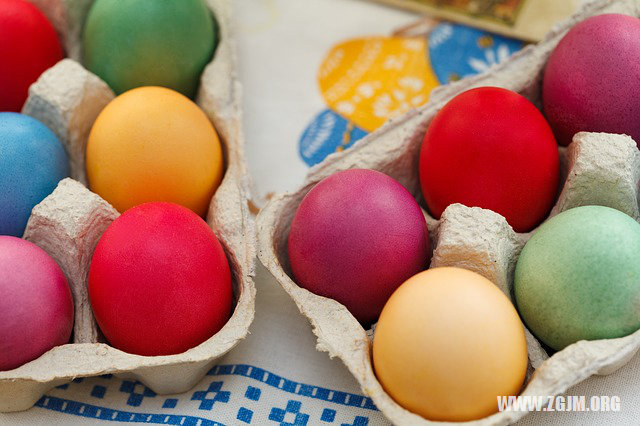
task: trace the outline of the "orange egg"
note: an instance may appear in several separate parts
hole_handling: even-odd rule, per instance
[[[431,269],[415,275],[399,287],[385,305],[376,328],[373,345],[373,356],[375,371],[379,380],[389,395],[403,407],[430,420],[447,421],[466,421],[483,418],[498,411],[497,396],[517,395],[524,381],[528,356],[523,326],[514,307],[505,295],[490,281],[476,273],[458,268],[445,267]]]
[[[90,132],[86,154],[86,165],[90,189],[110,203],[120,212],[145,202],[162,201],[172,202],[185,206],[201,216],[205,216],[210,201],[222,178],[224,165],[221,145],[215,129],[205,113],[194,103],[182,94],[166,88],[156,87],[142,87],[125,92],[109,103],[99,115]]]

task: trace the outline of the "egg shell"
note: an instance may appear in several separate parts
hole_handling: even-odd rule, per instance
[[[289,236],[288,251],[293,273],[303,287],[317,294],[335,299],[343,303],[360,323],[368,324],[376,320],[388,298],[401,283],[427,266],[430,254],[428,236],[425,220],[416,201],[402,185],[380,172],[355,168],[337,173],[321,181],[307,194],[297,210],[292,222]]]
[[[317,339],[317,348],[342,361],[360,384],[362,391],[393,424],[430,425],[434,423],[400,406],[384,391],[372,370],[369,338],[375,330],[365,330],[349,313],[345,307],[334,300],[315,295],[297,285],[289,267],[286,247],[289,226],[295,210],[305,195],[314,184],[335,172],[356,167],[378,170],[398,180],[416,197],[420,195],[419,177],[417,171],[420,146],[429,123],[438,111],[454,96],[474,87],[497,86],[516,91],[541,108],[542,76],[549,54],[569,28],[588,17],[603,13],[622,13],[637,17],[640,13],[640,0],[597,0],[588,4],[568,20],[557,25],[540,44],[528,46],[509,60],[494,67],[487,72],[434,90],[428,104],[393,120],[341,153],[332,155],[313,168],[297,191],[272,196],[257,218],[259,258],[294,300],[302,313],[309,319]],[[638,183],[640,179],[640,154],[635,142],[629,136],[599,133],[578,133],[569,147],[560,149],[562,190],[549,216],[580,205],[604,205],[620,210],[638,220]],[[433,252],[431,267],[456,266],[475,271],[497,284],[507,295],[511,294],[515,264],[519,252],[531,234],[514,232],[502,216],[485,209],[454,204],[449,206],[438,221],[425,212]],[[558,395],[594,374],[610,374],[629,361],[640,347],[640,331],[622,338],[578,342],[549,357],[539,342],[525,327],[529,357],[529,369],[521,395]],[[501,412],[467,424],[479,426],[512,424],[528,414],[528,410]]]
[[[19,112],[27,98],[29,86],[47,69],[63,58],[63,51],[55,31],[52,25],[47,18],[36,6],[24,0],[3,0],[0,4],[0,60],[0,111],[8,111]]]
[[[71,293],[63,272],[53,259],[43,250],[34,244],[19,238],[8,236],[0,236],[0,371],[13,369],[35,359],[53,347],[67,343],[70,337],[73,325],[73,303]]]
[[[640,108],[640,63],[636,60],[640,55],[640,18],[619,14],[604,14],[587,19],[572,28],[557,45],[550,56],[544,73],[543,92],[544,113],[552,127],[560,144],[568,146],[574,134],[581,131],[619,133],[629,135],[640,142],[640,122],[637,118],[637,112]]]
[[[431,420],[450,421],[466,421],[482,418],[498,411],[497,396],[518,395],[526,374],[528,358],[524,330],[517,313],[510,301],[491,281],[476,273],[460,268],[445,267],[431,269],[413,276],[397,289],[385,305],[377,325],[372,347],[376,375],[387,392],[402,406]]]
[[[558,185],[560,166],[557,146],[550,127],[543,116],[530,101],[515,92],[495,87],[482,87],[466,91],[454,97],[438,112],[429,125],[421,148],[419,169],[422,192],[430,212],[438,219],[448,205],[456,203],[490,209],[503,215],[514,229],[519,232],[529,231],[547,216],[555,200]]]
[[[584,206],[566,211],[554,217],[539,227],[521,252],[515,271],[514,292],[519,312],[533,333],[552,348],[559,350],[579,340],[593,340],[620,337],[633,333],[640,328],[640,312],[637,308],[640,298],[640,224],[627,215],[617,210],[600,206]]]
[[[95,338],[88,343],[63,345],[54,348],[35,360],[16,369],[0,372],[0,412],[26,410],[51,389],[77,378],[112,374],[140,382],[158,394],[172,394],[186,392],[200,381],[223,356],[246,336],[254,315],[255,288],[253,283],[255,248],[253,223],[247,204],[250,180],[244,156],[244,141],[240,103],[240,88],[237,75],[233,28],[230,24],[231,3],[225,0],[209,0],[207,4],[219,19],[220,40],[215,57],[204,70],[196,101],[213,123],[224,146],[226,168],[222,182],[213,197],[207,215],[207,222],[218,236],[225,250],[231,268],[234,296],[233,314],[221,330],[201,344],[180,354],[151,357],[129,354],[114,348]],[[63,60],[42,75],[36,87],[32,86],[23,111],[47,123],[65,146],[82,153],[77,171],[84,169],[84,148],[88,131],[107,98],[112,95],[104,82],[73,61]],[[80,183],[66,181],[61,191],[54,191],[35,216],[28,236],[41,245],[53,258],[62,260],[63,270],[72,272],[73,281],[85,283],[93,243],[105,225],[111,222],[109,209],[96,205],[96,194],[78,190]],[[70,52],[77,52],[80,42],[78,29],[83,26],[87,0],[48,0],[39,2],[54,19]]]
[[[89,292],[92,308],[98,324],[108,341],[115,347],[130,353],[152,356],[180,353],[198,345],[219,331],[229,318],[232,294],[230,270],[222,247],[213,232],[202,219],[188,209],[173,203],[154,202],[140,205],[126,211],[105,230],[94,251],[89,274]]]
[[[89,187],[121,212],[145,202],[160,201],[173,202],[189,208],[202,217],[206,214],[211,198],[221,181],[224,169],[221,144],[211,121],[197,105],[184,96],[172,90],[160,87],[141,87],[129,91],[115,98],[100,112],[90,132],[86,150],[86,162]]]
[[[201,73],[212,57],[217,41],[217,26],[203,0],[164,0],[160,2],[153,0],[96,0],[90,10],[84,31],[83,46],[83,62],[87,68],[107,82],[117,94],[142,86],[161,86],[173,89],[192,98],[196,93]]]
[[[22,236],[33,207],[53,191],[60,180],[70,175],[68,158],[62,145],[54,133],[43,124],[29,116],[11,112],[0,112],[0,180],[2,187],[0,194],[0,235]]]

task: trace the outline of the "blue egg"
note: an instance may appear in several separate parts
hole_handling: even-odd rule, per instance
[[[12,112],[0,112],[0,235],[22,236],[33,207],[40,202],[54,190],[61,179],[69,176],[69,161],[63,146],[53,132],[43,124],[32,117]]]

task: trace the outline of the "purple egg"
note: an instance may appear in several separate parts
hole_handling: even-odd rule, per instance
[[[11,370],[37,358],[55,346],[68,343],[73,325],[73,304],[71,292],[63,272],[53,259],[43,250],[32,243],[22,239],[10,236],[0,236],[0,371]]]
[[[570,143],[574,134],[580,131],[602,132],[627,134],[640,144],[640,120],[637,115],[640,110],[640,19],[622,14],[606,14],[589,18],[573,27],[563,38],[552,53],[546,67],[543,84],[543,102],[545,115],[549,122],[559,143],[566,146]]]
[[[373,170],[354,169],[336,173],[319,182],[305,197],[297,209],[291,225],[288,243],[289,257],[293,274],[298,284],[316,294],[334,299],[343,304],[362,324],[369,324],[375,321],[394,290],[406,280],[427,267],[430,254],[428,234],[425,219],[417,202],[401,184],[387,175]]]

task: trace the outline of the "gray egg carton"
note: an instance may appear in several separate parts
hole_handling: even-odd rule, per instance
[[[300,310],[310,321],[317,339],[317,349],[341,359],[359,383],[363,392],[370,397],[385,416],[395,424],[404,425],[446,424],[427,420],[401,407],[384,390],[374,374],[371,355],[371,340],[374,330],[364,330],[343,305],[334,300],[316,295],[297,285],[293,278],[287,252],[287,242],[290,224],[300,201],[316,183],[335,172],[352,168],[366,168],[381,171],[398,180],[420,201],[421,195],[418,173],[419,151],[427,127],[434,116],[452,97],[473,87],[498,86],[518,92],[541,108],[541,84],[544,67],[551,52],[569,28],[590,16],[605,13],[621,13],[640,17],[640,0],[599,0],[588,3],[575,15],[554,27],[542,42],[525,48],[506,62],[495,66],[485,73],[439,88],[433,92],[428,104],[391,121],[344,152],[330,155],[326,160],[311,169],[302,186],[295,192],[277,195],[263,208],[257,219],[259,258],[294,300]],[[620,210],[638,220],[638,182],[640,178],[640,154],[635,143],[629,136],[584,132],[576,134],[569,148],[561,148],[562,189],[549,217],[571,208],[584,205],[604,205]],[[456,266],[477,272],[494,282],[511,300],[514,268],[519,253],[532,233],[515,233],[503,217],[489,210],[455,204],[446,209],[439,221],[425,213],[433,250],[431,267]],[[557,395],[593,374],[609,374],[628,362],[640,346],[640,331],[622,338],[594,341],[580,341],[550,356],[525,326],[529,357],[529,370],[521,395],[544,396]],[[504,411],[479,420],[463,423],[478,425],[502,425],[514,422],[528,413]]]
[[[71,59],[64,59],[46,72],[30,88],[29,97],[22,111],[48,125],[63,143],[70,159],[71,177],[61,181],[55,191],[33,209],[24,236],[48,252],[62,268],[72,289],[75,308],[75,319],[72,343],[53,348],[37,359],[13,370],[0,372],[0,412],[27,410],[49,389],[68,382],[75,378],[108,374],[139,380],[159,394],[184,392],[195,385],[219,359],[246,336],[254,315],[255,289],[253,281],[255,253],[255,229],[248,209],[249,189],[249,175],[245,164],[241,109],[241,88],[237,79],[234,37],[230,27],[230,2],[223,0],[209,0],[208,5],[218,19],[220,39],[214,58],[204,71],[196,101],[212,121],[224,146],[226,168],[224,177],[211,202],[206,220],[221,242],[231,266],[235,304],[232,316],[220,331],[203,343],[181,354],[151,357],[128,354],[106,344],[98,329],[90,307],[87,288],[88,270],[93,251],[103,231],[119,215],[112,206],[86,188],[85,148],[89,132],[98,114],[115,96],[104,82],[76,62],[80,49],[80,30],[91,2],[86,0],[34,1],[52,20]]]

